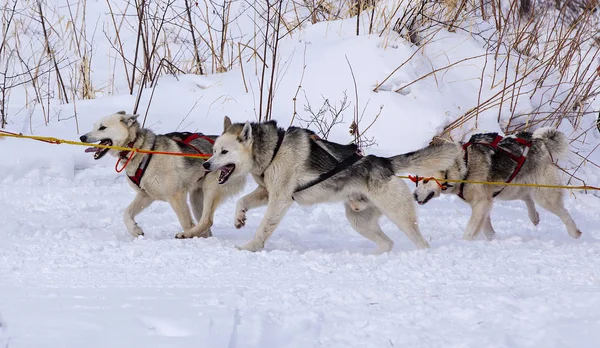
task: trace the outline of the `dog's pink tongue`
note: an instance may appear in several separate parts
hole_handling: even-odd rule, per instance
[[[93,147],[88,147],[90,148],[86,148],[85,151],[87,153],[92,152],[96,152],[97,148]]]

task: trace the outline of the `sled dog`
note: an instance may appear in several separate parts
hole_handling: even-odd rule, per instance
[[[568,142],[564,134],[552,128],[545,127],[532,132],[520,132],[514,135],[503,137],[495,133],[482,133],[473,135],[468,142],[462,145],[463,151],[457,155],[451,165],[436,172],[432,171],[430,175],[437,178],[460,180],[533,184],[562,185],[554,160],[564,156],[568,150]],[[525,202],[529,218],[534,225],[539,224],[539,215],[535,206],[535,202],[559,217],[566,227],[569,235],[574,238],[579,238],[581,233],[563,203],[564,191],[560,189],[498,185],[439,183],[432,180],[426,181],[418,184],[414,192],[414,199],[422,205],[441,194],[456,194],[471,206],[472,213],[462,239],[470,240],[475,239],[482,228],[487,239],[491,240],[495,234],[490,217],[494,198],[502,200],[521,200]]]
[[[123,219],[129,233],[135,237],[145,234],[134,219],[141,212],[157,200],[168,202],[176,214],[183,231],[177,234],[176,238],[191,237],[210,237],[214,213],[218,205],[226,198],[242,188],[243,178],[238,178],[226,186],[220,185],[218,172],[208,174],[203,167],[204,159],[197,157],[190,157],[156,154],[150,154],[91,147],[85,152],[92,152],[95,160],[102,158],[107,152],[118,159],[117,167],[124,167],[129,183],[137,193],[132,203],[125,209]],[[155,134],[150,129],[142,128],[137,119],[138,115],[128,115],[123,110],[102,119],[96,123],[92,131],[79,137],[81,141],[92,143],[165,152],[212,155],[214,139],[218,136],[206,136],[199,133],[175,132],[162,135]],[[188,203],[188,194],[194,216],[205,228],[192,234],[188,233],[194,226]]]
[[[226,117],[224,121],[224,132],[215,141],[213,156],[203,164],[207,170],[221,172],[220,184],[226,186],[238,178],[245,178],[250,172],[258,185],[255,190],[238,201],[235,214],[235,225],[238,229],[245,225],[247,210],[266,205],[266,212],[253,238],[239,249],[258,251],[264,248],[266,242],[294,201],[302,205],[311,205],[325,202],[344,201],[346,216],[353,228],[359,233],[376,244],[380,253],[391,251],[394,242],[380,229],[378,218],[384,214],[401,229],[418,248],[430,247],[418,229],[415,205],[407,184],[394,174],[401,172],[418,173],[434,169],[441,170],[450,166],[461,151],[460,146],[455,144],[428,147],[417,151],[388,158],[359,155],[357,145],[343,145],[320,139],[311,130],[294,127],[285,130],[278,127],[275,121],[256,123],[233,123]]]

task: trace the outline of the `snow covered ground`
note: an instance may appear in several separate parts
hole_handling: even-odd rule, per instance
[[[0,310],[10,337],[9,347],[170,347],[267,347],[596,347],[600,337],[600,231],[598,224],[600,204],[596,198],[583,196],[568,199],[568,207],[585,235],[579,240],[570,239],[557,217],[541,210],[541,223],[537,228],[529,223],[523,203],[497,204],[492,216],[499,238],[495,241],[464,242],[460,238],[470,212],[466,205],[454,197],[446,197],[419,208],[421,229],[433,248],[420,252],[386,219],[383,228],[397,243],[391,255],[371,256],[375,246],[351,230],[340,205],[326,205],[305,209],[294,206],[263,252],[253,254],[234,249],[254,233],[264,210],[253,211],[244,230],[233,229],[234,200],[217,209],[213,239],[174,240],[178,227],[175,215],[166,203],[155,204],[137,218],[147,237],[132,241],[121,222],[122,210],[134,196],[124,178],[105,165],[76,169],[70,179],[35,169],[20,178],[2,179],[0,195],[0,281]]]
[[[578,240],[571,239],[559,219],[540,208],[541,222],[537,228],[529,222],[523,202],[497,203],[491,215],[498,240],[468,242],[460,240],[471,211],[458,197],[443,197],[418,208],[420,229],[433,248],[419,251],[389,220],[382,220],[384,230],[396,243],[392,254],[373,256],[375,246],[350,228],[341,205],[330,204],[304,208],[294,205],[261,253],[248,253],[234,248],[251,238],[265,210],[250,211],[245,229],[233,228],[234,199],[217,209],[213,239],[174,240],[180,225],[167,203],[156,203],[136,218],[147,235],[132,241],[122,221],[122,212],[135,195],[122,174],[115,173],[112,157],[94,161],[81,148],[0,137],[0,348],[109,347],[295,348],[404,347],[598,347],[600,331],[600,199],[590,194],[567,195],[567,206],[584,235]],[[376,137],[377,144],[366,152],[387,156],[421,148],[445,126],[477,103],[484,59],[471,59],[439,74],[419,81],[402,93],[390,92],[439,68],[485,53],[482,43],[464,33],[441,32],[422,52],[396,34],[355,36],[354,19],[308,25],[281,42],[281,67],[273,111],[281,126],[289,126],[294,111],[292,99],[302,84],[296,109],[303,118],[306,102],[318,109],[324,98],[338,104],[345,90],[353,103],[354,85],[346,59],[354,66],[361,110],[365,108],[365,126],[384,108],[367,135]],[[141,96],[140,113],[148,112],[147,126],[159,133],[181,130],[220,134],[224,114],[236,121],[255,120],[259,82],[250,62],[245,65],[249,92],[245,91],[238,66],[223,74],[162,76],[150,104],[150,89]],[[113,84],[115,95],[98,92],[98,99],[76,101],[78,135],[73,105],[51,101],[49,125],[43,125],[41,108],[23,108],[30,96],[15,91],[10,97],[8,131],[76,139],[99,118],[119,110],[131,110],[136,97],[127,95],[125,80],[109,81],[113,67],[103,55],[111,50],[100,31],[96,35],[93,83],[98,86]],[[499,131],[498,112],[494,107],[480,115],[478,126],[466,125],[464,131]],[[342,124],[333,128],[330,140],[350,142],[348,131],[354,103]],[[107,23],[105,2],[90,2],[88,21]],[[592,185],[600,185],[600,172],[590,164],[577,173]],[[595,116],[587,115],[574,131],[566,121],[560,128],[571,135],[594,126]],[[519,99],[517,109],[525,113],[538,107],[540,96]],[[577,146],[591,150],[600,142],[600,134],[592,130]],[[388,80],[377,94],[372,89],[414,54],[414,58]],[[498,85],[483,90],[483,99],[497,92]],[[122,39],[131,44],[136,36],[124,31]],[[594,99],[587,107],[598,111],[600,102]],[[572,157],[571,167],[580,163]],[[250,180],[246,192],[255,186]]]

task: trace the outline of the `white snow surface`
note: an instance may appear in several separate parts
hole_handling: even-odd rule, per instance
[[[383,219],[383,229],[397,242],[392,253],[372,256],[375,246],[351,230],[340,205],[320,205],[309,208],[293,207],[268,243],[265,251],[257,253],[243,252],[234,248],[253,236],[265,209],[250,212],[246,228],[237,231],[233,226],[234,200],[217,209],[213,239],[176,240],[172,237],[180,230],[174,214],[166,203],[156,203],[137,218],[147,236],[132,241],[121,222],[122,211],[134,196],[124,177],[101,165],[75,170],[70,179],[36,169],[18,179],[3,179],[0,194],[0,218],[4,224],[0,232],[0,307],[10,347],[174,347],[262,347],[595,347],[600,339],[600,232],[597,222],[600,205],[595,197],[568,198],[568,207],[585,235],[579,240],[570,239],[559,219],[541,210],[541,224],[535,228],[528,220],[524,204],[514,203],[497,204],[492,216],[498,235],[497,240],[465,242],[460,239],[471,210],[456,197],[445,197],[419,208],[421,230],[433,248],[419,251],[390,221]]]
[[[157,202],[136,218],[146,235],[132,241],[122,221],[123,211],[135,196],[123,174],[114,173],[114,160],[108,156],[96,162],[80,147],[0,138],[0,348],[109,347],[303,348],[318,347],[597,347],[600,337],[600,199],[578,192],[566,196],[566,205],[584,235],[578,240],[571,239],[558,218],[540,208],[541,222],[537,228],[530,223],[523,202],[497,202],[491,216],[498,238],[492,242],[460,240],[471,211],[459,198],[446,196],[418,208],[420,229],[432,248],[419,251],[389,220],[382,218],[383,229],[396,243],[392,253],[374,256],[375,245],[351,230],[340,203],[291,208],[262,253],[251,253],[235,249],[253,236],[265,209],[250,211],[246,227],[238,231],[232,226],[236,197],[217,209],[212,239],[174,240],[180,227],[169,204]],[[305,99],[318,108],[324,98],[339,102],[344,90],[353,102],[354,88],[345,57],[355,69],[361,108],[366,106],[365,121],[368,125],[383,104],[384,110],[367,135],[377,137],[377,144],[367,152],[387,156],[420,148],[452,120],[476,103],[483,60],[472,60],[438,76],[413,84],[406,95],[389,92],[437,68],[486,51],[464,33],[444,33],[404,68],[399,70],[377,94],[371,90],[416,50],[398,37],[354,36],[355,20],[313,24],[282,42],[281,55],[286,71],[279,81],[273,112],[282,127],[289,125],[293,115],[292,99],[307,65],[297,108],[302,115]],[[236,121],[255,120],[258,80],[248,77],[249,93],[245,92],[239,68],[221,75],[161,77],[148,111],[147,126],[159,133],[181,130],[220,134],[224,114]],[[40,109],[23,110],[24,95],[11,95],[9,131],[76,139],[101,117],[119,110],[130,110],[136,96],[125,95],[123,81],[114,83],[118,94],[76,103],[80,133],[76,133],[73,105],[52,104],[50,125],[44,126]],[[498,131],[497,110],[481,116],[478,131]],[[350,107],[344,124],[332,130],[331,140],[349,142],[348,128],[352,112]],[[591,166],[580,173],[592,185],[600,184],[599,172]],[[103,84],[110,71],[99,63],[93,72],[96,83]],[[585,143],[591,148],[598,144],[600,135],[591,132]],[[142,114],[149,106],[150,89],[142,95]],[[105,11],[101,1],[89,3],[98,13]],[[97,40],[97,52],[108,52],[107,44]],[[594,118],[584,118],[582,128],[592,124]],[[527,100],[518,106],[524,110],[532,109]],[[245,194],[256,185],[250,179]]]

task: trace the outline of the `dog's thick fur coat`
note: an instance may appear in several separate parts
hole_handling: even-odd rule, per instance
[[[536,226],[540,221],[534,202],[558,216],[565,225],[570,236],[577,239],[581,234],[571,216],[564,206],[564,189],[472,184],[464,184],[463,194],[464,200],[472,207],[472,214],[463,235],[464,239],[471,240],[475,238],[482,228],[487,239],[493,239],[495,232],[491,223],[490,214],[493,205],[494,193],[499,200],[521,200],[525,202],[530,220]],[[568,150],[568,143],[565,134],[546,126],[533,132],[522,132],[504,138],[498,145],[514,155],[519,155],[523,149],[514,139],[521,138],[531,143],[531,147],[521,168],[513,179],[512,183],[556,185],[561,185],[559,173],[553,161],[565,155]],[[461,180],[495,182],[505,182],[515,170],[516,164],[507,154],[494,148],[477,143],[478,140],[490,143],[495,134],[475,134],[471,139],[474,143],[467,148],[467,164],[463,152],[456,156],[451,166],[439,171],[432,171],[427,175],[454,180]],[[453,184],[443,191],[434,180],[418,185],[414,192],[415,200],[420,204],[424,204],[443,193],[450,194],[457,194],[460,188],[460,184]]]
[[[212,235],[211,228],[215,210],[222,200],[234,193],[237,182],[233,181],[229,186],[218,185],[218,173],[207,173],[203,168],[204,159],[197,157],[189,157],[154,154],[150,160],[138,188],[130,179],[126,179],[137,193],[132,203],[125,209],[123,219],[129,233],[135,237],[145,234],[134,220],[137,215],[157,200],[168,202],[175,212],[183,230],[175,237],[208,237]],[[195,148],[206,154],[212,154],[213,146],[208,140],[199,137],[190,143],[194,148],[175,141],[173,134],[157,135],[148,129],[142,128],[137,120],[137,115],[129,115],[121,111],[97,121],[92,131],[80,137],[81,141],[150,150],[154,146],[154,151],[197,154]],[[108,150],[96,149],[94,158],[99,159],[107,153],[120,158],[119,167],[126,166],[125,170],[128,176],[134,176],[146,154],[128,152],[123,154],[118,150],[112,149]],[[187,200],[188,194],[194,216],[205,228],[194,233],[190,232],[194,225]]]
[[[419,231],[414,203],[407,184],[395,175],[399,172],[421,173],[425,170],[448,168],[461,151],[460,146],[455,144],[432,146],[410,153],[387,158],[370,155],[361,158],[350,166],[324,181],[298,192],[298,188],[335,168],[341,160],[355,153],[356,145],[342,145],[315,138],[315,133],[307,129],[291,127],[286,131],[278,127],[275,121],[259,123],[233,123],[225,117],[224,132],[215,142],[213,155],[205,164],[206,169],[226,171],[227,178],[246,177],[250,172],[259,186],[255,190],[238,201],[235,216],[235,227],[240,228],[246,223],[246,212],[250,209],[267,205],[266,212],[253,239],[240,249],[260,251],[293,202],[305,205],[336,201],[344,201],[347,218],[354,229],[362,235],[377,244],[379,253],[392,250],[393,242],[380,228],[378,220],[381,215],[385,215],[399,227],[417,247],[426,249],[429,245]],[[230,185],[228,179],[223,185]]]

